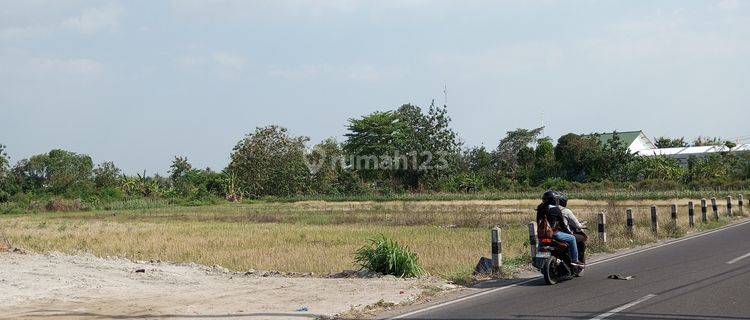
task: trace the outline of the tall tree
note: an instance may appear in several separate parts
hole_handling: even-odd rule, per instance
[[[13,173],[20,186],[26,191],[34,191],[51,192],[56,194],[73,193],[80,194],[89,191],[93,185],[92,175],[93,165],[91,158],[87,155],[74,153],[69,151],[54,149],[48,153],[33,156],[28,159],[24,159],[18,162],[13,169]]]
[[[659,137],[655,139],[655,143],[654,143],[657,148],[670,148],[687,147],[688,145],[686,141],[685,143],[684,137],[677,138]]]
[[[304,157],[305,151],[305,143],[310,139],[303,136],[291,136],[285,128],[275,125],[260,127],[238,142],[234,148],[226,172],[237,175],[237,184],[251,196],[264,196],[268,195],[283,196],[307,193],[311,174],[306,165]]]
[[[536,141],[538,137],[541,133],[544,127],[541,127],[530,130],[520,128],[512,131],[508,131],[505,137],[499,142],[496,152],[497,161],[502,171],[512,178],[517,178],[517,173],[519,166],[519,152],[529,153],[525,150],[532,142]]]

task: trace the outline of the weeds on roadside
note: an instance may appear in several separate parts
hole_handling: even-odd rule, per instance
[[[396,241],[384,235],[380,235],[371,239],[369,244],[362,247],[356,251],[355,260],[361,267],[376,272],[403,277],[414,277],[419,276],[425,273],[419,264],[418,255]]]

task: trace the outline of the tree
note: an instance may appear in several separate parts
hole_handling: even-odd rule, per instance
[[[170,178],[173,182],[178,180],[182,177],[194,169],[192,167],[187,158],[188,157],[181,156],[175,156],[174,160],[170,166]]]
[[[334,138],[328,138],[315,146],[311,152],[307,155],[309,164],[314,167],[311,185],[311,190],[317,194],[346,193],[340,180],[344,174],[344,156],[343,151],[339,143]]]
[[[553,178],[557,176],[556,169],[557,166],[554,153],[554,146],[550,138],[546,137],[545,138],[539,139],[534,154],[534,171],[532,177],[535,184],[541,183],[549,178]]]
[[[46,154],[35,155],[30,158],[19,161],[13,169],[13,173],[18,183],[24,191],[37,191],[50,192],[56,194],[65,194],[69,193],[80,194],[90,191],[93,186],[92,174],[93,166],[92,160],[88,155],[78,154],[68,151],[55,149]]]
[[[121,179],[120,178],[122,174],[120,169],[115,166],[113,162],[105,162],[100,164],[94,169],[93,168],[94,183],[97,188],[110,188],[118,186]]]
[[[5,150],[6,146],[0,143],[0,203],[7,202],[12,192],[10,185],[11,185],[11,180],[9,176],[9,171],[10,159]]]
[[[520,128],[512,131],[508,131],[505,137],[499,142],[496,152],[497,161],[502,171],[512,178],[517,178],[517,172],[519,165],[519,153],[526,148],[528,148],[531,143],[537,140],[537,138],[544,128],[544,126],[529,130]],[[529,153],[526,149],[523,153]]]
[[[658,148],[669,148],[688,147],[688,143],[684,141],[684,137],[676,138],[672,139],[667,137],[657,137],[659,138],[654,138],[655,140],[655,146]]]
[[[722,139],[718,137],[710,137],[698,136],[693,142],[693,146],[718,146],[723,144]]]
[[[286,128],[274,125],[259,127],[236,144],[230,157],[230,163],[225,171],[231,174],[237,174],[237,184],[250,195],[256,197],[269,195],[278,196],[284,196],[307,193],[311,174],[305,164],[305,143],[310,139],[302,136],[297,137],[289,135]]]
[[[627,169],[629,180],[634,181],[640,181],[648,179],[655,180],[660,180],[677,181],[681,180],[685,172],[684,168],[680,167],[679,162],[675,159],[664,156],[643,156],[636,158],[630,162]]]
[[[600,157],[601,150],[601,146],[598,140],[592,136],[581,136],[573,133],[569,133],[560,137],[554,151],[554,157],[560,166],[561,174],[565,179],[572,181],[583,182],[587,181],[589,175],[592,170],[594,160]]]
[[[353,166],[366,180],[380,182],[387,180],[391,186],[402,186],[413,189],[421,189],[425,183],[434,182],[450,170],[456,167],[460,153],[460,144],[455,133],[451,128],[446,106],[436,107],[433,102],[426,115],[418,106],[407,104],[394,111],[372,113],[359,119],[350,119],[343,150],[351,156]]]

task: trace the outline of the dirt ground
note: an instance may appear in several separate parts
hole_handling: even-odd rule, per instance
[[[209,267],[192,264],[182,265],[160,262],[133,262],[122,259],[103,259],[88,255],[13,253],[0,253],[0,318],[92,319],[109,318],[188,318],[297,319],[330,316],[376,303],[382,299],[386,302],[399,303],[414,299],[424,290],[437,287],[450,288],[444,281],[432,278],[416,279],[400,279],[392,277],[372,278],[330,278],[263,276],[258,273],[250,275],[228,271],[220,267]],[[135,272],[141,268],[146,272]]]

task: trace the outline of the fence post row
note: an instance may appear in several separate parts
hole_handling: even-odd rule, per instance
[[[694,216],[694,205],[693,201],[689,201],[688,204],[688,215],[689,225],[690,227],[694,227],[695,223]]]
[[[652,205],[651,208],[651,227],[652,231],[655,235],[658,234],[658,216],[657,207],[654,205]]]
[[[634,222],[633,217],[632,210],[633,209],[630,208],[626,209],[626,221],[627,231],[630,236],[634,235]]]
[[[715,196],[711,198],[711,203],[714,219],[714,220],[718,221],[719,219],[718,208]]]
[[[738,201],[739,211],[740,215],[744,215],[743,209],[744,203],[743,194],[740,194],[738,197]]]
[[[537,249],[537,227],[535,222],[530,222],[528,226],[529,226],[529,230],[530,248],[531,252],[530,253],[532,258],[536,257]]]
[[[701,220],[703,223],[707,223],[707,205],[706,200],[707,199],[703,198],[701,200]]]
[[[732,217],[733,216],[732,207],[732,198],[731,196],[727,196],[727,215],[728,217]]]
[[[495,271],[499,270],[502,265],[502,254],[501,233],[501,229],[496,226],[492,230],[492,266]]]
[[[606,223],[606,217],[604,213],[599,213],[598,216],[598,228],[599,238],[601,241],[606,243],[607,239],[606,235],[606,231],[605,227]]]
[[[671,218],[672,222],[676,227],[677,223],[677,204],[672,204],[670,214],[671,212]]]

